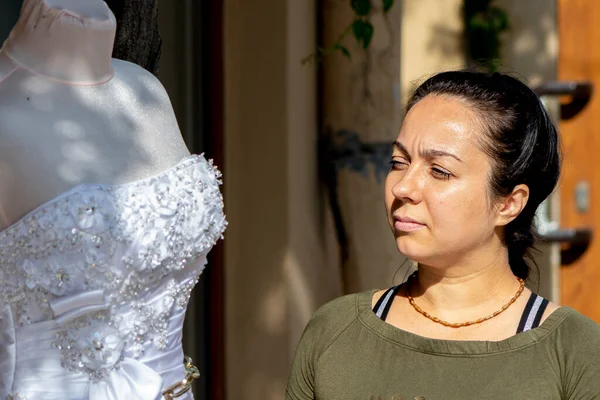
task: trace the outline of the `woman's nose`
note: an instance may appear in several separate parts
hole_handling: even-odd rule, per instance
[[[404,175],[398,176],[398,180],[392,184],[391,191],[395,198],[404,202],[417,203],[421,201],[422,195],[421,180],[417,170],[413,169],[409,170]]]

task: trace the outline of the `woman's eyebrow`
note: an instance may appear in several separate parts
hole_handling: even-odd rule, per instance
[[[462,163],[464,163],[459,157],[452,153],[447,151],[442,150],[430,149],[426,149],[420,152],[421,158],[432,159],[442,157],[449,157],[453,158]],[[398,149],[400,151],[410,159],[409,151],[398,141],[394,141],[392,144],[394,148]]]

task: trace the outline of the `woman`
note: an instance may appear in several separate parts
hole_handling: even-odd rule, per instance
[[[386,214],[400,252],[418,263],[418,271],[400,286],[384,291],[373,291],[338,298],[320,309],[309,322],[298,348],[289,379],[286,398],[294,400],[315,399],[427,399],[600,399],[600,327],[572,309],[551,304],[523,286],[530,274],[529,253],[533,245],[532,224],[537,207],[554,190],[561,170],[557,132],[537,97],[526,85],[507,75],[469,72],[444,72],[429,79],[420,86],[410,100],[400,133],[393,145],[391,164],[385,187]]]

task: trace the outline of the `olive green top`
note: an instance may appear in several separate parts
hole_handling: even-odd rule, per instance
[[[501,341],[457,341],[426,338],[397,328],[378,318],[371,309],[374,290],[339,298],[327,304],[316,312],[306,327],[295,356],[286,392],[286,400],[324,399],[403,400],[527,399],[531,400],[570,399],[600,399],[600,326],[571,308],[562,307],[555,311],[538,327]]]

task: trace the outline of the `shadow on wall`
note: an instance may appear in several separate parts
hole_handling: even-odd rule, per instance
[[[508,12],[511,29],[501,37],[503,45],[502,52],[504,70],[515,73],[521,78],[526,80],[530,86],[535,86],[546,80],[552,80],[556,78],[557,64],[558,40],[556,14],[556,5],[546,0],[532,0],[527,2],[512,0],[500,0],[496,3]]]
[[[513,74],[525,81],[531,86],[536,86],[543,81],[556,79],[556,63],[558,44],[556,13],[555,5],[549,6],[548,0],[533,0],[526,2],[511,0],[497,0],[496,5],[504,9],[508,13],[510,29],[500,36],[502,44],[502,71]],[[435,52],[444,56],[449,56],[456,53],[456,43],[460,41],[462,50],[464,52],[464,44],[463,32],[453,30],[442,24],[437,24],[432,27],[430,38],[427,45],[428,51]]]
[[[465,52],[464,39],[464,33],[462,29],[457,29],[454,26],[450,26],[446,23],[436,23],[431,28],[428,41],[427,42],[427,51],[437,53],[443,58],[452,58],[456,56],[457,52],[464,54]],[[447,16],[449,19],[462,21],[463,17],[463,6],[455,10],[456,12],[451,13],[456,15]]]

